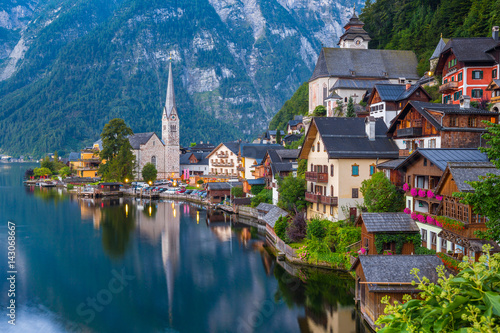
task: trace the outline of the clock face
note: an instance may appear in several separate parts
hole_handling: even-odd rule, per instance
[[[171,115],[170,120],[176,120],[176,119],[175,115]]]
[[[362,38],[356,38],[354,41],[354,42],[356,46],[360,46],[363,40]]]

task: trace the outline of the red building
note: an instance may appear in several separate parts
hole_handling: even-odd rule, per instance
[[[438,91],[443,94],[443,103],[459,104],[459,100],[462,95],[466,95],[470,96],[472,101],[491,100],[491,91],[486,90],[493,79],[497,79],[499,69],[498,56],[494,53],[498,52],[495,47],[499,44],[498,27],[493,27],[493,37],[457,38],[450,39],[442,51],[439,58],[436,68],[436,75],[442,75],[442,84]]]

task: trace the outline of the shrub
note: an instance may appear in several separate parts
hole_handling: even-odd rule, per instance
[[[415,249],[415,254],[420,255],[432,255],[436,254],[436,251],[431,249],[429,249],[425,247],[420,246]]]
[[[323,239],[326,235],[326,229],[324,225],[324,221],[318,218],[312,218],[314,219],[310,220],[307,226],[307,238],[311,239],[315,238],[319,239]]]
[[[282,216],[277,220],[276,224],[275,222],[274,230],[275,232],[278,237],[287,243],[288,243],[287,240],[286,230],[287,230],[289,224],[288,217]]]
[[[306,237],[307,229],[307,223],[305,217],[303,213],[297,213],[294,217],[292,221],[288,226],[286,234],[287,234],[288,239],[292,242],[299,242],[305,238]]]

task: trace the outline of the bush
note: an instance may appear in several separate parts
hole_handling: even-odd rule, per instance
[[[417,248],[415,250],[415,254],[420,255],[435,255],[437,251],[430,249],[421,246]]]
[[[251,194],[256,195],[260,194],[265,188],[265,185],[254,185],[252,186],[251,187],[251,191],[250,189]]]
[[[200,184],[204,184],[204,181],[201,179],[200,178],[197,182],[197,184],[202,185]]]
[[[271,204],[272,202],[272,190],[263,189],[259,194],[252,198],[251,205],[251,207],[256,207],[261,203],[267,203]]]
[[[231,189],[231,195],[233,195],[235,197],[244,197],[244,195],[243,188],[241,187],[234,187],[232,188]]]
[[[292,242],[299,242],[302,240],[306,237],[307,229],[307,223],[305,219],[305,217],[303,213],[296,213],[291,223],[288,225],[287,232],[288,239]]]
[[[326,234],[326,229],[324,223],[324,221],[319,219],[320,218],[312,218],[314,219],[310,220],[307,226],[307,238],[309,239],[318,238],[316,239],[321,239],[325,238]]]
[[[67,187],[68,190],[72,190],[74,187],[74,185],[72,184],[68,184]]]
[[[287,243],[287,234],[286,232],[289,224],[288,217],[282,216],[277,220],[275,224],[274,229],[275,232],[278,237]]]

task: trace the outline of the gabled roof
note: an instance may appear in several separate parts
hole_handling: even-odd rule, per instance
[[[446,45],[446,43],[450,40],[446,38],[444,39],[441,37],[439,42],[430,58],[430,60],[439,58],[440,54]]]
[[[284,147],[278,144],[260,144],[246,143],[242,143],[240,147],[240,149],[241,157],[257,159],[263,159],[268,149],[281,149]]]
[[[408,214],[404,213],[363,213],[357,218],[356,225],[364,224],[368,232],[373,233],[381,233],[404,232],[419,232],[419,228],[413,219]]]
[[[375,119],[375,140],[369,140],[365,128],[365,118],[318,117],[314,117],[310,125],[299,156],[306,160],[317,132],[319,132],[321,139],[327,150],[329,158],[383,158],[394,159],[399,157],[399,150],[394,141],[386,136],[386,125],[382,119]]]
[[[397,282],[408,283],[412,282],[415,278],[410,272],[413,268],[419,269],[419,276],[425,276],[433,283],[437,282],[438,278],[436,267],[443,265],[441,259],[435,255],[360,255],[350,270],[353,270],[359,265],[361,265],[366,282],[372,282],[372,284],[368,284],[369,291],[377,292],[390,291],[415,290],[418,284],[414,286],[406,284],[402,285],[392,284],[394,285],[385,285],[382,283],[392,283]]]
[[[473,192],[474,190],[470,185],[465,182],[470,181],[476,181],[480,180],[479,177],[485,176],[488,174],[500,175],[500,170],[496,168],[491,162],[487,161],[488,162],[450,162],[447,167],[436,188],[436,193],[440,193],[440,190],[446,180],[448,175],[451,175],[457,187],[460,192]]]
[[[212,182],[207,184],[207,189],[210,190],[229,190],[233,187],[239,187],[235,183],[221,182]],[[241,183],[238,184],[240,184],[239,186],[241,186]]]
[[[436,73],[441,74],[442,73],[449,54],[453,53],[458,61],[465,63],[472,63],[493,64],[495,60],[487,51],[496,46],[498,42],[490,37],[475,37],[471,38],[452,38],[447,43],[440,54],[437,66],[436,67]]]
[[[430,100],[432,98],[428,94],[425,89],[424,89],[418,84],[411,85],[409,89],[406,88],[406,85],[402,84],[379,83],[374,85],[374,89],[376,89],[382,101],[399,101],[407,99],[415,92],[420,89]],[[370,95],[373,96],[374,94]]]
[[[146,144],[150,139],[153,135],[157,135],[153,132],[149,132],[145,133],[139,133],[133,134],[128,137],[130,143],[133,149],[137,150],[140,149],[140,146]]]
[[[209,153],[206,157],[207,158],[211,157],[211,156],[223,146],[224,146],[236,155],[238,155],[241,142],[239,141],[234,141],[230,142],[227,142],[221,143]]]
[[[493,90],[500,89],[500,79],[493,79],[491,83],[488,86],[486,90],[490,90],[489,91]]]
[[[274,206],[274,207],[270,209],[268,213],[263,217],[263,221],[267,224],[274,228],[276,221],[282,216],[287,216],[288,214],[287,212],[282,209],[278,207]]]
[[[180,155],[180,164],[183,165],[209,165],[209,161],[207,157],[210,153],[211,152],[192,152]],[[199,161],[196,163],[191,163],[190,160],[191,156],[194,156]]]
[[[425,102],[410,100],[399,114],[394,119],[387,132],[392,134],[397,128],[397,124],[408,114],[412,107],[431,123],[437,130],[450,130],[475,131],[484,132],[485,128],[468,128],[464,127],[456,128],[449,128],[441,125],[441,119],[434,118],[430,112],[433,111],[443,114],[472,115],[477,115],[498,116],[498,113],[476,108],[461,108],[460,105],[454,104],[446,104]]]
[[[292,121],[291,119],[288,123],[288,127],[289,126],[291,127],[296,126],[303,123],[302,116],[295,116],[295,117]],[[297,120],[297,117],[301,117],[299,118]]]
[[[399,158],[397,159],[389,160],[389,161],[382,163],[378,164],[377,167],[379,169],[396,169],[401,163],[405,161],[405,158]]]
[[[188,149],[191,151],[212,151],[215,147],[215,145],[211,144],[205,144],[199,143],[201,144],[197,144],[194,146],[187,148]]]
[[[81,156],[80,152],[70,152],[68,159],[68,161],[72,162],[77,161],[82,157],[79,156]]]
[[[487,154],[481,152],[475,148],[418,148],[400,164],[397,169],[406,168],[417,160],[421,156],[428,159],[432,163],[441,170],[445,171],[446,167],[449,162],[489,162]]]
[[[273,207],[275,207],[274,205],[266,203],[261,203],[255,208],[259,211],[265,212],[266,213],[270,211]]]
[[[309,81],[322,77],[344,77],[352,78],[395,79],[402,78],[419,80],[416,68],[418,63],[415,54],[411,51],[367,49],[333,48],[322,48],[313,73]]]
[[[297,134],[289,134],[284,137],[283,136],[283,141],[287,142],[291,142],[300,140],[302,136],[303,135]]]

